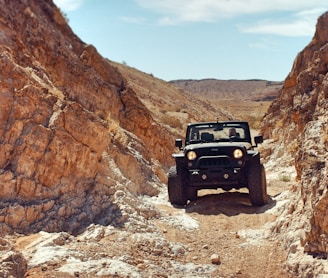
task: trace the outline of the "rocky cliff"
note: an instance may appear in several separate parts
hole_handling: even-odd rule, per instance
[[[291,254],[296,252],[296,248],[318,257],[328,257],[328,237],[327,208],[328,204],[327,179],[328,130],[327,126],[328,122],[328,19],[327,12],[318,19],[315,34],[312,40],[304,50],[297,55],[292,70],[286,79],[277,99],[272,104],[264,120],[262,127],[262,132],[266,138],[270,138],[275,147],[268,150],[271,159],[279,160],[288,153],[290,164],[294,164],[297,172],[297,178],[300,182],[299,186],[293,188],[295,197],[283,215],[276,230],[284,234],[284,239],[287,246],[292,248]]]
[[[159,181],[166,181],[161,165],[167,167],[173,146],[173,141],[168,131],[154,120],[150,113],[114,66],[99,55],[93,46],[87,45],[74,35],[58,8],[49,0],[42,1],[30,0],[16,0],[14,1],[0,1],[0,143],[0,233],[10,232],[63,231],[76,232],[91,223],[97,223],[119,225],[124,221],[125,213],[119,205],[130,203],[125,199],[128,195],[147,194],[157,194]]]

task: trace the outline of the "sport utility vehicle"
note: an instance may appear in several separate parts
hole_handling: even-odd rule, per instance
[[[263,166],[260,162],[260,154],[255,148],[258,144],[263,142],[263,136],[254,136],[254,146],[252,143],[249,126],[247,122],[239,121],[218,122],[211,122],[193,123],[188,125],[185,138],[184,147],[182,139],[176,139],[175,144],[181,151],[172,155],[176,162],[176,166],[171,167],[168,176],[168,189],[169,201],[175,205],[186,205],[188,200],[193,201],[197,199],[197,192],[201,189],[214,189],[221,188],[227,191],[234,188],[239,189],[245,187],[249,189],[249,197],[252,205],[259,206],[266,204],[268,200],[265,170]]]

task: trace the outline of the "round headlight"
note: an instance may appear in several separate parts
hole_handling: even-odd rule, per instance
[[[235,149],[233,152],[233,156],[235,159],[239,159],[243,157],[243,153],[241,149]]]
[[[195,160],[197,156],[196,152],[194,151],[189,151],[187,154],[188,161],[189,160]]]

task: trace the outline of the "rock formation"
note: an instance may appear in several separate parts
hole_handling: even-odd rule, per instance
[[[173,148],[173,141],[168,131],[156,122],[118,71],[99,55],[93,46],[87,45],[74,35],[60,11],[51,1],[19,0],[15,1],[0,1],[0,83],[0,233],[16,232],[23,233],[41,231],[62,231],[77,232],[91,223],[97,223],[119,225],[124,221],[124,213],[119,203],[123,195],[155,194],[159,191],[154,184],[160,177],[164,182],[165,176],[160,165],[168,166],[170,153]]]
[[[157,195],[160,184],[165,181],[165,170],[170,164],[173,141],[168,127],[158,121],[160,114],[153,115],[140,99],[132,86],[110,62],[99,55],[94,47],[86,44],[75,36],[61,13],[51,0],[24,0],[4,1],[0,2],[0,187],[0,235],[14,233],[55,232],[79,234],[92,223],[103,225],[122,226],[129,217],[130,223],[137,222],[148,232],[152,229],[143,220],[158,216],[157,210],[139,202],[138,194]],[[284,155],[289,154],[289,165],[295,165],[300,186],[291,188],[295,196],[272,229],[281,235],[282,240],[290,250],[290,256],[306,253],[318,257],[327,258],[328,229],[326,209],[328,205],[327,181],[328,119],[327,109],[328,83],[328,12],[319,18],[316,32],[311,42],[297,57],[291,72],[285,81],[282,89],[263,120],[262,134],[273,143],[264,151],[271,160],[279,160]],[[22,277],[27,267],[26,259],[12,247],[9,241],[2,239],[0,243],[0,275]],[[303,270],[299,259],[292,267],[295,272]],[[306,266],[319,269],[323,266],[318,263]],[[171,113],[180,113],[190,118],[185,111],[176,112],[173,106]],[[126,229],[138,229],[127,225]],[[303,271],[305,276],[312,273]],[[214,109],[213,115],[219,111]]]
[[[283,148],[269,149],[267,153],[271,155],[271,159],[279,160],[285,151],[291,158],[289,163],[295,163],[297,178],[300,182],[300,186],[292,189],[296,194],[295,198],[283,215],[276,230],[285,234],[285,240],[287,247],[296,246],[299,241],[302,250],[317,257],[328,257],[328,227],[327,216],[328,197],[327,186],[328,182],[327,177],[328,166],[326,162],[328,157],[328,100],[328,13],[324,13],[318,20],[315,34],[311,42],[297,56],[292,69],[285,81],[277,99],[273,103],[264,119],[262,131],[265,137],[270,139]],[[291,253],[295,253],[294,249]]]
[[[15,250],[15,249],[10,242],[2,238],[0,238],[0,277],[24,277],[25,273],[27,269],[27,262],[22,253]]]

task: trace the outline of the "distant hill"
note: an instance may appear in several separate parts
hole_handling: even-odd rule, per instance
[[[209,99],[217,98],[219,94],[220,99],[228,100],[235,99],[262,101],[271,101],[275,99],[277,95],[283,84],[283,82],[269,81],[256,79],[246,80],[228,80],[208,79],[196,80],[190,79],[185,80],[174,80],[169,82],[183,89]]]

